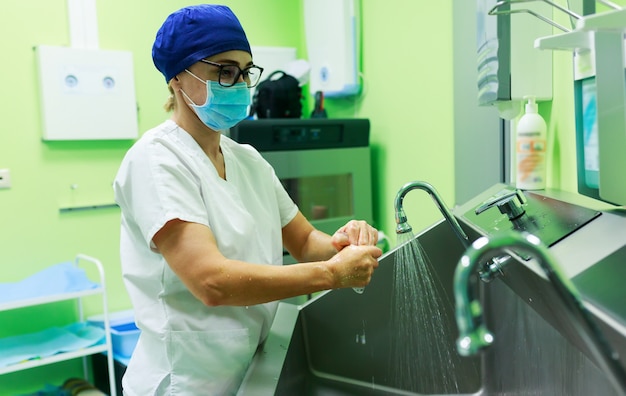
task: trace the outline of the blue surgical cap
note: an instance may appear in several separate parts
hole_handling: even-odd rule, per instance
[[[157,33],[152,50],[153,61],[156,67],[164,76],[167,82],[184,70],[198,61],[226,51],[239,50],[251,53],[250,46],[242,26],[237,18],[228,6],[203,4],[183,8],[169,15]]]

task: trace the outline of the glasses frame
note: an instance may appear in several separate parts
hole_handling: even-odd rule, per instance
[[[220,86],[227,87],[232,87],[238,82],[240,77],[247,71],[252,68],[256,68],[259,69],[259,77],[257,81],[252,85],[248,85],[248,88],[252,88],[256,86],[260,82],[262,74],[264,69],[262,67],[252,64],[254,65],[249,66],[242,70],[239,66],[232,64],[222,64],[218,63],[205,59],[199,60],[202,62],[219,68],[218,75],[218,82]],[[236,78],[233,79],[233,83],[229,84],[221,82],[221,78],[222,72],[225,67],[233,67],[237,68],[237,73]],[[245,77],[244,80],[245,83]]]

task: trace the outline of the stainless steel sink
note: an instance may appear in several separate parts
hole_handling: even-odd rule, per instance
[[[388,393],[407,394],[437,394],[458,393],[472,393],[480,389],[480,371],[478,359],[461,359],[455,351],[456,331],[450,331],[448,339],[434,339],[428,334],[396,334],[391,327],[393,273],[397,249],[383,257],[372,281],[363,294],[359,295],[348,289],[329,292],[312,301],[302,308],[295,332],[301,334],[299,345],[294,344],[290,347],[307,357],[308,373],[299,383],[289,380],[295,376],[289,365],[284,367],[277,389],[277,394],[291,395],[296,394],[384,394]],[[446,223],[441,223],[419,237],[423,247],[428,246],[427,254],[443,286],[440,292],[445,294],[447,303],[453,301],[450,280],[456,264],[464,249]],[[393,367],[394,360],[392,354],[397,345],[414,345],[413,357],[428,367],[423,373],[415,373],[414,389],[405,389],[404,381],[395,374],[405,367]],[[443,305],[442,317],[448,329],[454,329],[454,307],[449,303]],[[442,355],[450,355],[451,361],[442,362],[440,356],[432,356],[434,343],[440,344]],[[457,386],[446,390],[446,383],[453,381]],[[419,304],[435,304],[425,298]],[[422,318],[426,322],[432,318]]]
[[[414,352],[414,357],[428,367],[428,373],[414,373],[416,389],[405,389],[397,382],[395,373],[403,367],[393,367],[392,349],[408,341],[394,337],[391,327],[392,293],[394,263],[398,247],[383,256],[371,282],[362,294],[357,294],[351,289],[343,289],[326,292],[299,307],[282,305],[278,323],[293,330],[290,339],[268,340],[265,350],[274,348],[267,344],[281,344],[287,348],[281,352],[279,348],[274,351],[284,354],[284,362],[279,372],[273,372],[270,376],[267,368],[256,360],[240,394],[255,394],[261,387],[260,382],[268,382],[269,392],[260,394],[295,395],[469,394],[479,392],[481,385],[480,358],[462,358],[456,353],[455,344],[457,333],[455,323],[451,281],[457,261],[465,249],[447,224],[442,221],[417,237],[424,248],[435,271],[435,275],[442,286],[440,291],[448,303],[444,305],[441,315],[449,331],[446,339],[433,339],[429,336],[407,335],[413,343],[416,338],[420,344]],[[445,354],[450,354],[451,361],[443,363],[439,357],[429,356],[433,342],[439,344]],[[445,389],[452,379],[455,383],[453,389]],[[260,353],[262,360],[269,360],[268,354]],[[431,304],[434,302],[423,299],[420,304]]]
[[[487,325],[496,337],[493,345],[480,355],[468,358],[458,356],[455,347],[457,331],[452,304],[443,304],[440,314],[449,331],[445,339],[430,336],[418,337],[420,344],[410,347],[411,358],[423,363],[411,375],[415,376],[410,386],[398,381],[394,373],[406,371],[407,367],[398,367],[391,355],[395,346],[406,342],[394,335],[391,322],[393,274],[398,247],[383,256],[370,284],[361,295],[348,288],[326,292],[300,306],[282,303],[267,341],[256,355],[238,395],[551,395],[583,396],[615,394],[607,378],[588,357],[580,341],[560,315],[562,308],[551,292],[549,284],[533,267],[533,263],[514,256],[512,262],[506,266],[504,276],[481,286],[483,307]],[[429,259],[445,300],[453,301],[453,273],[465,249],[444,220],[416,235]],[[585,243],[575,236],[587,232],[597,235],[598,229],[585,225],[586,232],[579,231],[550,248],[567,267],[577,256],[566,243],[570,238],[577,245]],[[611,321],[601,321],[600,326],[610,330],[609,338],[625,346],[626,335],[622,329],[610,326]],[[472,241],[481,236],[481,230],[460,217],[462,227]],[[432,354],[432,343],[440,345],[451,357],[448,362]],[[604,215],[602,221],[614,222],[617,228],[623,227],[626,220]],[[578,262],[576,272],[569,271],[570,277],[584,271]],[[420,304],[433,304],[426,299],[420,299]],[[477,204],[489,197],[478,197]],[[454,378],[454,386],[450,387],[450,378]]]

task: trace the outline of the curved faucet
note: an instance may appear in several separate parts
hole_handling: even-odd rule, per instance
[[[578,333],[585,342],[602,370],[607,373],[613,385],[621,395],[626,395],[626,372],[620,363],[617,355],[583,304],[578,291],[570,280],[562,272],[552,257],[547,247],[535,235],[511,231],[491,237],[482,237],[476,240],[459,261],[454,276],[454,289],[456,305],[456,319],[460,334],[457,343],[458,353],[467,357],[490,345],[494,339],[493,335],[487,330],[483,322],[481,305],[478,298],[478,288],[476,282],[470,282],[470,275],[475,272],[479,263],[495,254],[501,253],[505,248],[515,247],[534,255],[560,298],[566,307],[569,317]]]
[[[396,224],[397,222],[396,231],[397,234],[404,234],[412,231],[412,227],[408,223],[406,215],[403,208],[403,199],[408,192],[414,189],[420,189],[426,191],[433,199],[446,220],[450,225],[457,236],[461,241],[465,247],[469,247],[469,239],[458,223],[456,219],[445,205],[434,187],[428,183],[420,181],[414,181],[406,184],[398,191],[394,203]]]

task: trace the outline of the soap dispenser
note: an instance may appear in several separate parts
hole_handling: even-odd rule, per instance
[[[542,117],[538,114],[538,107],[534,96],[524,96],[525,103],[525,112],[519,120],[516,133],[516,187],[523,190],[536,190],[545,189],[546,185],[547,165],[546,167],[547,155],[547,140],[546,142],[547,128],[546,123]]]

